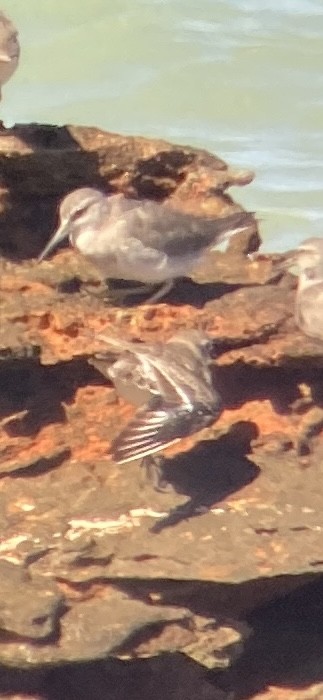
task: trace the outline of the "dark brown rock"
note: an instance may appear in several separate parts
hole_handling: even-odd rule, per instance
[[[42,640],[50,644],[57,633],[59,619],[63,612],[63,598],[52,578],[46,582],[44,578],[32,578],[29,573],[10,561],[2,560],[0,564],[0,632],[2,647],[7,639],[9,648],[11,644],[23,645],[23,641],[27,639],[29,645],[34,641]],[[23,536],[16,536],[16,545],[23,540]],[[15,546],[13,538],[11,547]]]
[[[224,191],[230,185],[246,185],[254,178],[250,171],[233,171],[221,160],[205,151],[182,146],[175,146],[164,141],[112,134],[93,128],[69,126],[59,127],[36,125],[22,125],[0,132],[0,164],[2,176],[2,186],[0,190],[0,211],[2,218],[0,247],[7,259],[23,259],[33,257],[39,253],[53,229],[58,201],[68,192],[79,187],[91,185],[110,192],[123,191],[135,196],[162,199],[169,196],[175,207],[190,210],[190,200],[194,203],[194,211],[216,216],[224,209],[241,210]]]

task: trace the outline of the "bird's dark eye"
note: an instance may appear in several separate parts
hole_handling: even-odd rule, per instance
[[[206,356],[210,356],[214,350],[215,346],[215,340],[211,338],[204,340],[202,344],[202,349]]]
[[[70,218],[73,221],[75,221],[79,219],[84,214],[87,209],[87,206],[85,206],[81,208],[72,212]]]
[[[314,267],[310,267],[305,269],[305,274],[307,279],[309,280],[313,280],[317,278],[316,270]]]

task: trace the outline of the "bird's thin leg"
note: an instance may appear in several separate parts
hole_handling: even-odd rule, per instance
[[[136,295],[140,295],[146,292],[149,292],[156,287],[156,285],[152,283],[153,284],[147,283],[138,283],[138,284],[132,287],[124,287],[126,288],[116,290],[117,293],[121,292],[121,295],[127,296]]]
[[[149,292],[157,286],[155,285],[145,285],[127,288],[114,288],[109,285],[109,279],[101,282],[100,288],[93,290],[89,285],[84,285],[85,292],[105,302],[115,304],[122,306],[126,306],[127,297],[133,296],[138,296]]]
[[[133,287],[128,287],[123,289],[119,289],[109,290],[111,297],[115,297],[119,302],[122,302],[128,298],[126,297],[142,295],[149,292],[156,288],[156,284],[145,283],[141,283],[140,285]],[[156,303],[160,299],[166,295],[172,288],[174,284],[174,280],[168,280],[159,287],[156,291],[141,302],[142,305],[150,305]]]
[[[145,470],[145,474],[146,478],[152,485],[155,490],[162,493],[165,493],[173,491],[173,487],[165,478],[163,472],[163,467],[166,460],[163,456],[157,455],[149,455],[144,457],[141,463],[141,467]]]
[[[146,299],[144,303],[147,305],[149,304],[153,304],[155,303],[168,294],[171,289],[173,288],[174,284],[174,280],[171,279],[162,284],[162,286],[151,296]]]
[[[84,289],[87,295],[88,294],[96,298],[105,300],[109,295],[109,291],[107,287],[107,285],[105,281],[101,281],[98,286],[94,289],[93,290],[93,286],[90,284],[84,284]]]

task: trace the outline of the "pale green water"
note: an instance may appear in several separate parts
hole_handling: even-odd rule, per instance
[[[259,214],[266,250],[282,250],[311,235],[323,235],[323,0],[109,0],[4,0],[1,7],[19,27],[22,49],[21,64],[15,75],[4,88],[1,115],[6,124],[34,121],[61,124],[68,123],[94,125],[116,132],[157,136],[173,141],[207,148],[234,165],[255,169],[256,180],[246,188],[232,189],[233,196],[245,206]]]

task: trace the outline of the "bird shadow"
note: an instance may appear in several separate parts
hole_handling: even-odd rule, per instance
[[[160,304],[168,303],[175,306],[186,305],[190,305],[196,308],[203,308],[206,303],[213,300],[218,299],[227,294],[235,291],[243,286],[256,286],[252,284],[216,282],[202,284],[185,277],[177,280],[172,289],[159,300],[153,303]],[[114,303],[112,305],[131,308],[144,303],[149,303],[149,296],[160,288],[160,285],[152,288],[151,292],[140,283],[109,279],[109,288],[106,294],[107,303]],[[128,288],[132,293],[127,293]]]
[[[206,303],[220,298],[226,294],[233,292],[245,285],[241,285],[241,283],[236,283],[214,282],[201,284],[187,278],[184,278],[176,283],[173,288],[165,298],[165,300],[175,306],[179,305],[188,304],[197,308],[202,308]]]
[[[251,450],[250,443],[259,435],[256,425],[250,421],[240,421],[234,425],[228,433],[220,436],[217,440],[203,440],[188,453],[183,453],[169,460],[165,459],[161,467],[163,479],[172,486],[176,493],[188,495],[189,499],[184,503],[170,510],[166,516],[153,525],[150,531],[156,534],[168,527],[172,527],[189,518],[200,516],[217,503],[254,480],[259,475],[260,470],[247,456]]]

